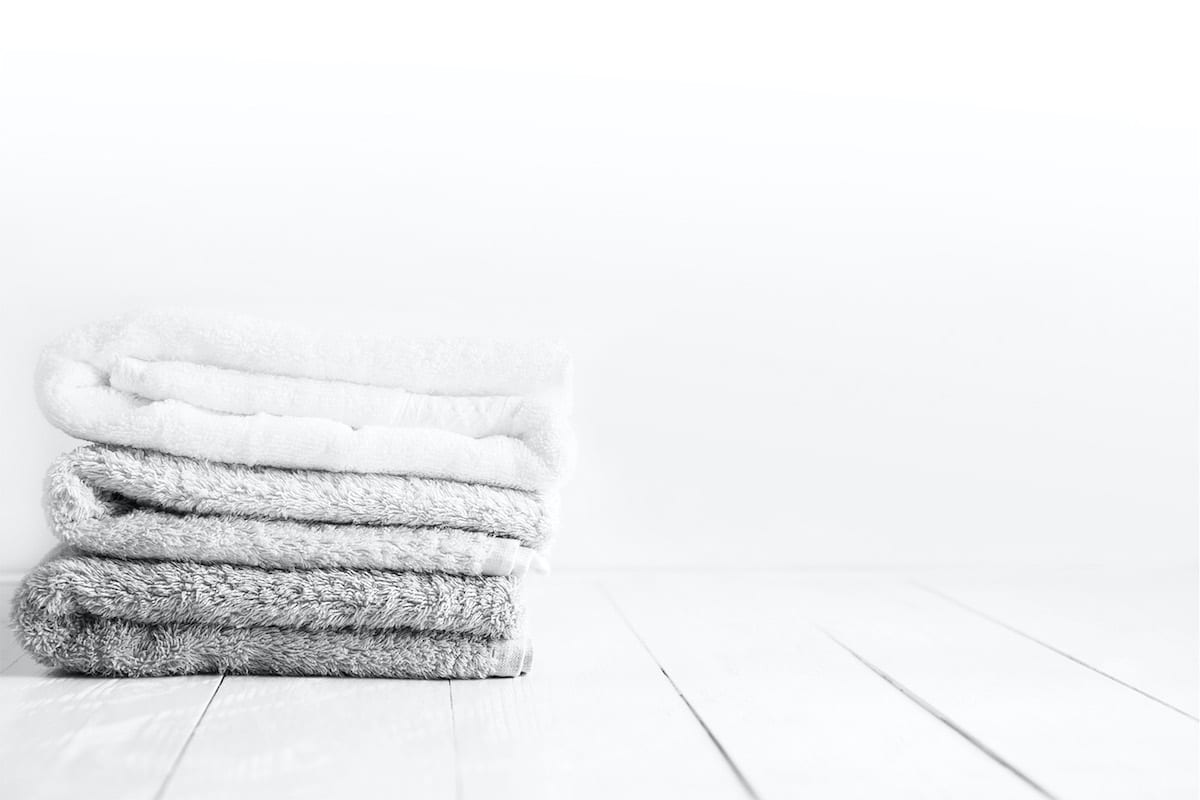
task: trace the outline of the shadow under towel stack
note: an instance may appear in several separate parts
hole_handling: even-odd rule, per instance
[[[322,334],[261,320],[188,312],[138,313],[75,331],[45,351],[36,378],[39,402],[52,424],[89,443],[58,458],[47,473],[44,499],[49,525],[60,543],[25,579],[14,598],[13,625],[23,646],[43,665],[94,675],[154,676],[212,672],[441,678],[516,676],[528,670],[532,656],[521,592],[526,573],[540,568],[557,523],[558,491],[573,462],[568,357],[557,344],[402,339],[345,333]]]

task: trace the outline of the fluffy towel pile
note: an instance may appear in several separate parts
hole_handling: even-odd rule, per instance
[[[557,492],[574,458],[569,422],[569,360],[554,344],[394,340],[376,336],[324,335],[263,321],[188,313],[143,313],[77,330],[46,351],[36,376],[39,400],[48,418],[69,434],[92,442],[58,458],[47,474],[44,499],[51,530],[61,543],[24,581],[14,601],[13,623],[23,644],[42,664],[100,675],[164,675],[210,672],[457,678],[520,675],[532,662],[520,593],[524,574],[545,565],[543,553],[557,525]]]

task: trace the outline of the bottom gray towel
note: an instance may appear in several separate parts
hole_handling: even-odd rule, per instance
[[[174,624],[148,625],[84,614],[59,617],[29,598],[13,615],[24,647],[42,664],[67,671],[97,676],[146,677],[212,673],[459,679],[518,676],[529,669],[532,655],[524,639],[494,640],[468,635],[440,634],[401,629],[316,631],[275,627],[234,628],[204,624]]]
[[[25,578],[14,599],[13,622],[20,643],[43,665],[95,675],[150,676],[214,672],[298,675],[348,675],[382,677],[469,678],[519,675],[529,667],[530,651],[519,627],[521,609],[514,580],[358,570],[268,570],[236,566],[110,559],[59,548]]]

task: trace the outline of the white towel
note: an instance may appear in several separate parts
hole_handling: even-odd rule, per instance
[[[84,325],[45,350],[36,380],[40,405],[51,423],[77,438],[232,463],[353,472],[405,474],[532,490],[558,485],[570,469],[574,448],[568,421],[570,398],[570,361],[560,344],[543,342],[504,342],[457,339],[400,339],[341,331],[327,333],[264,320],[206,312],[164,311],[135,313],[107,322]]]

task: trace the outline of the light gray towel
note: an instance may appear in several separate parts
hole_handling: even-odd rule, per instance
[[[121,557],[168,559],[274,567],[357,567],[473,575],[521,575],[535,559],[533,548],[545,545],[553,527],[557,503],[544,496],[516,490],[404,476],[306,471],[224,464],[128,448],[88,444],[58,458],[47,473],[44,501],[52,532],[64,542],[91,552]]]
[[[529,668],[529,648],[520,630],[521,609],[515,580],[346,570],[289,571],[167,562],[138,562],[84,555],[60,547],[26,577],[14,598],[12,620],[20,643],[42,664],[70,671],[101,675],[140,676],[226,671],[250,673],[468,678],[519,674]]]

